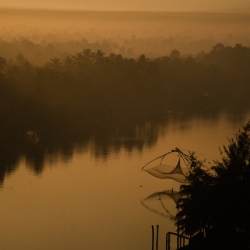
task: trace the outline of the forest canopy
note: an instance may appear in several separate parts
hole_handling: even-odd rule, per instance
[[[178,50],[174,50],[168,55],[156,58],[149,58],[143,54],[137,58],[125,58],[120,54],[112,54],[106,55],[103,51],[87,49],[73,55],[67,55],[62,58],[52,58],[40,67],[28,61],[23,54],[17,53],[15,61],[0,57],[0,117],[6,126],[16,126],[28,128],[61,122],[78,124],[86,121],[89,114],[106,117],[118,112],[132,116],[150,116],[158,112],[198,112],[243,111],[249,108],[250,73],[248,69],[250,64],[250,48],[238,44],[233,47],[217,44],[207,53],[202,52],[196,55],[182,55]]]

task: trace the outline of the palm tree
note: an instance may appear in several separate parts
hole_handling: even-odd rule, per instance
[[[54,70],[59,71],[61,68],[62,63],[60,59],[58,58],[52,58],[54,59],[50,59],[51,65]]]
[[[73,71],[75,67],[75,65],[74,58],[70,56],[66,56],[63,60],[62,64],[63,64],[64,69],[67,71]]]
[[[90,50],[92,49],[86,49],[84,50],[83,50],[82,54],[86,57],[90,59],[91,61],[93,58],[94,53]]]
[[[28,61],[24,61],[26,62],[23,62],[23,68],[27,70],[28,71],[32,71],[33,69],[33,64]]]
[[[97,50],[95,54],[93,56],[95,64],[96,63],[102,63],[104,61],[105,57],[104,58],[105,53],[101,50]]]
[[[139,56],[136,60],[138,64],[144,64],[148,62],[149,61],[149,57],[148,59],[145,54],[143,54]]]

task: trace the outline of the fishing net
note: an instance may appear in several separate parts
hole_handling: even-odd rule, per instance
[[[142,169],[144,171],[148,173],[157,178],[164,179],[171,179],[176,181],[180,183],[188,183],[187,176],[188,172],[187,165],[189,164],[189,160],[188,156],[184,154],[179,150],[176,147],[176,149],[161,156],[147,163]],[[179,155],[178,161],[176,166],[167,165],[162,163],[163,160],[168,154],[175,152]],[[160,159],[160,163],[150,168],[145,168],[148,164],[152,165],[157,160]],[[184,169],[181,165],[181,159],[184,164],[182,164],[186,167],[184,171]]]
[[[147,169],[143,169],[143,171],[145,171],[155,177],[162,179],[171,179],[181,183],[186,183],[188,182],[185,174],[184,174],[180,164],[180,158],[176,166],[176,167],[160,163],[160,164],[154,167]]]

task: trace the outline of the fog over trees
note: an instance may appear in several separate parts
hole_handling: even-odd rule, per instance
[[[250,14],[224,13],[206,13],[150,12],[126,12],[70,11],[36,10],[0,9],[0,55],[5,58],[14,60],[16,55],[21,52],[29,61],[37,65],[41,65],[55,56],[62,59],[67,54],[71,55],[80,52],[85,49],[91,49],[92,51],[101,50],[107,55],[111,53],[120,54],[124,57],[129,58],[136,58],[145,53],[149,58],[154,58],[168,55],[173,50],[178,50],[183,54],[190,54],[195,55],[201,51],[208,52],[216,43],[221,43],[227,46],[233,46],[239,42],[244,46],[250,46]]]

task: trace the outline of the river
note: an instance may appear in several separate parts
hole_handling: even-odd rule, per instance
[[[167,122],[153,129],[149,121],[132,136],[128,137],[110,138],[110,146],[102,150],[98,149],[98,143],[93,138],[84,144],[76,143],[62,154],[61,150],[50,152],[45,152],[42,167],[36,171],[32,162],[25,154],[20,154],[17,164],[12,171],[6,172],[0,190],[0,197],[1,201],[0,212],[1,232],[0,236],[1,250],[78,250],[82,249],[101,250],[144,250],[151,249],[151,227],[159,224],[159,250],[165,249],[165,238],[168,231],[176,232],[175,223],[171,216],[175,214],[175,204],[172,199],[165,197],[164,202],[165,210],[160,202],[147,200],[146,206],[141,202],[151,194],[164,190],[178,190],[180,184],[172,180],[158,179],[141,170],[144,165],[151,160],[177,147],[184,152],[195,151],[200,159],[208,158],[208,162],[214,159],[220,159],[219,147],[227,145],[228,141],[249,119],[250,115],[240,115],[194,116],[182,120],[182,114],[175,115],[170,113]],[[177,162],[177,157],[173,156],[168,163],[174,166]],[[167,156],[163,161],[168,161]]]

